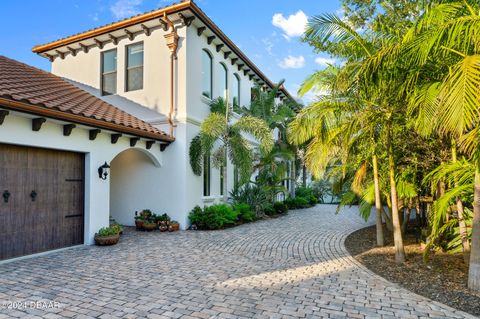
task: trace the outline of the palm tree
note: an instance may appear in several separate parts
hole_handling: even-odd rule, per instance
[[[259,143],[259,148],[261,152],[267,153],[273,148],[273,139],[272,132],[265,122],[258,118],[251,116],[243,116],[234,122],[232,119],[232,110],[223,98],[214,99],[210,104],[211,114],[202,122],[200,132],[197,136],[192,139],[189,153],[191,166],[194,173],[199,176],[202,174],[203,157],[213,155],[213,166],[223,170],[223,193],[225,203],[228,199],[227,172],[227,158],[239,169],[240,175],[240,183],[247,183],[251,178],[254,157],[253,150],[251,145],[253,141],[250,141],[244,136],[249,135],[256,139]]]
[[[480,156],[480,146],[478,142],[480,110],[478,101],[480,100],[480,36],[480,4],[476,1],[465,0],[448,3],[433,3],[426,11],[417,28],[415,37],[404,45],[410,53],[412,64],[422,67],[431,63],[445,62],[448,68],[446,72],[441,73],[439,81],[428,83],[433,96],[423,111],[427,119],[435,119],[435,130],[441,135],[451,136],[454,140],[459,140],[461,149],[472,158],[474,165],[474,189],[472,239],[470,261],[468,285],[471,289],[480,291]],[[452,162],[456,162],[456,153]],[[461,221],[465,218],[459,216]]]
[[[347,91],[354,92],[361,113],[377,117],[377,121],[373,123],[377,127],[369,127],[373,131],[382,131],[386,133],[386,139],[389,164],[389,176],[391,195],[392,218],[397,262],[401,262],[405,260],[398,208],[398,196],[396,186],[394,150],[393,140],[394,136],[394,127],[396,120],[393,116],[398,110],[400,100],[396,91],[401,82],[392,83],[396,79],[389,74],[378,77],[376,82],[365,83],[364,76],[360,73],[362,65],[371,58],[378,51],[383,49],[386,43],[394,41],[394,39],[384,38],[374,33],[370,34],[368,38],[361,35],[345,22],[334,15],[324,15],[312,18],[305,34],[305,39],[310,42],[324,47],[332,43],[338,56],[348,59],[343,68],[348,75],[344,79],[353,78],[353,82],[347,81]],[[381,200],[377,173],[374,176],[376,188],[375,192],[378,238],[377,243],[382,245],[381,216]],[[373,164],[377,164],[377,157],[373,152],[372,157]],[[391,96],[398,97],[395,99]]]
[[[258,163],[257,168],[260,172],[259,177],[271,176],[269,177],[277,176],[273,179],[269,178],[269,187],[276,189],[276,185],[271,185],[275,179],[277,184],[287,179],[291,181],[290,194],[293,198],[295,195],[295,188],[296,174],[295,165],[298,150],[296,146],[289,143],[286,137],[287,126],[296,115],[295,110],[299,109],[299,105],[294,101],[289,101],[285,103],[276,103],[276,98],[285,81],[282,80],[274,86],[272,90],[268,91],[264,91],[261,87],[255,86],[252,91],[254,97],[249,108],[242,107],[239,113],[262,119],[277,135],[274,147],[269,154],[265,154]],[[290,173],[289,177],[280,176],[281,172],[283,175]],[[290,170],[287,169],[288,165],[290,162]]]

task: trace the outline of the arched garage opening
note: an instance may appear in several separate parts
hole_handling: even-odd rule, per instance
[[[159,211],[163,208],[159,195],[161,191],[160,183],[161,179],[161,170],[159,161],[147,151],[140,149],[128,149],[118,154],[110,163],[110,216],[122,225],[133,226],[134,222],[135,211],[139,211],[143,209],[150,209],[153,211]]]

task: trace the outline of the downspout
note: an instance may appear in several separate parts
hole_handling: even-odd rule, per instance
[[[162,20],[171,28],[171,32],[165,35],[166,43],[170,51],[170,108],[168,116],[168,121],[170,128],[170,136],[173,137],[174,135],[174,127],[176,127],[173,118],[175,107],[175,79],[174,75],[175,69],[175,61],[177,60],[178,36],[177,31],[172,21],[168,17],[166,13],[164,13]]]

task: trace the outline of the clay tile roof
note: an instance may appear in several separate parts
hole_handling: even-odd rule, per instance
[[[55,75],[0,55],[0,107],[6,107],[14,110],[23,111],[48,117],[52,117],[73,122],[153,139],[171,142],[173,138],[146,122],[96,97],[65,80]]]

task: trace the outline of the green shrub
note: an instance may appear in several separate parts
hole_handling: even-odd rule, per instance
[[[256,214],[252,211],[250,205],[249,205],[245,203],[240,203],[233,205],[233,210],[235,210],[236,211],[238,215],[238,219],[244,222],[251,222],[256,220],[257,218]]]
[[[189,219],[191,223],[191,224],[195,225],[198,227],[200,226],[198,225],[203,225],[205,217],[202,208],[199,206],[195,206],[189,214]]]
[[[264,212],[264,207],[270,203],[270,197],[266,189],[262,187],[252,184],[247,184],[231,192],[234,203],[244,203],[248,204],[255,213],[257,217],[262,215]]]
[[[306,208],[311,206],[308,199],[303,197],[295,197],[294,200],[295,206],[298,208]]]
[[[109,236],[113,236],[119,234],[118,228],[116,227],[102,227],[98,232],[98,236],[104,237]]]
[[[263,212],[265,215],[270,216],[276,215],[276,212],[274,207],[273,204],[267,204],[269,205],[265,205]]]
[[[313,190],[311,188],[307,187],[298,187],[295,189],[295,193],[296,197],[301,197],[306,198],[313,194]]]
[[[317,204],[319,202],[318,197],[317,197],[313,194],[310,195],[310,196],[306,198],[308,200],[309,204],[313,206]]]
[[[212,230],[224,228],[226,226],[235,224],[238,219],[239,212],[232,209],[229,205],[223,204],[218,204],[206,207],[203,209],[197,206],[190,212],[189,217],[191,223],[197,226],[198,229]]]
[[[319,195],[318,191],[314,190],[313,188],[307,187],[298,187],[295,192],[296,196],[296,198],[303,198],[307,200],[311,205],[316,205],[319,201]]]
[[[312,206],[307,198],[300,197],[296,197],[294,198],[289,198],[284,201],[284,202],[288,207],[290,209],[298,209],[307,208]]]
[[[275,202],[273,205],[274,211],[275,209],[276,214],[284,214],[288,212],[288,207],[285,203],[279,202]]]

